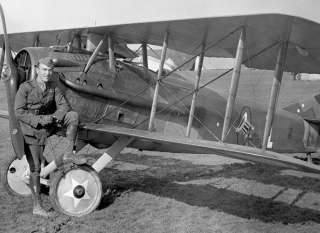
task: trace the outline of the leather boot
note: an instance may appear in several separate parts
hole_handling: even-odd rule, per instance
[[[40,176],[38,172],[34,172],[30,173],[30,181],[29,179],[31,192],[32,194],[32,198],[34,203],[33,214],[38,215],[45,217],[49,217],[51,214],[42,207],[42,205],[40,195]]]
[[[74,156],[74,152],[73,154],[75,141],[76,139],[78,126],[76,125],[69,125],[67,128],[66,136],[67,142],[67,147],[65,152],[63,155],[63,163],[72,162],[76,164],[83,164],[87,162],[87,160],[86,159],[82,157],[78,157]]]

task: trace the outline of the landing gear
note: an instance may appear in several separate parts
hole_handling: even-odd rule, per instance
[[[55,171],[50,174],[50,198],[52,205],[56,211],[67,215],[79,217],[93,212],[99,205],[102,195],[102,186],[97,172],[93,168],[88,165],[73,165],[69,169],[65,170],[62,168]],[[1,175],[0,184],[9,195],[26,196],[31,195],[31,191],[28,185],[29,183],[29,178],[25,174],[29,175],[29,172],[25,172],[29,169],[28,162],[24,156],[21,160],[14,158],[9,159],[5,165],[1,170]]]
[[[53,174],[50,184],[50,197],[52,205],[56,211],[67,215],[79,217],[90,213],[94,211],[98,206],[100,202],[102,195],[102,186],[97,172],[91,167],[85,164],[78,166],[76,165],[69,170],[63,172],[59,170]]]
[[[29,167],[28,163],[25,157],[25,156],[20,160],[17,158],[12,158],[7,161],[1,170],[1,185],[9,195],[27,196],[31,195],[31,191],[29,187],[28,188],[29,181],[28,179],[24,179],[23,176],[26,171]]]

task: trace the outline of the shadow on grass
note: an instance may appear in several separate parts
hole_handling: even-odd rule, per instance
[[[129,190],[143,192],[158,196],[170,198],[193,206],[204,207],[220,211],[243,218],[250,219],[258,219],[265,222],[280,222],[284,224],[294,223],[298,223],[302,224],[311,221],[318,223],[320,223],[320,212],[274,201],[273,199],[267,199],[250,195],[250,196],[237,192],[225,189],[217,188],[210,185],[180,185],[167,180],[150,177],[141,180],[137,183],[132,183],[129,181],[123,186],[113,186],[113,189],[117,190],[118,196]],[[110,205],[116,200],[116,196],[111,197],[103,196],[99,209],[107,208]]]
[[[194,165],[188,162],[179,160],[170,159],[169,163],[161,163],[164,164],[171,164],[161,167],[161,164],[149,162],[158,167],[152,168],[141,171],[123,171],[108,169],[100,174],[103,185],[105,186],[104,191],[108,190],[113,190],[111,195],[104,195],[101,202],[99,209],[107,208],[110,205],[123,193],[130,191],[139,191],[158,196],[170,198],[193,206],[206,207],[213,210],[217,210],[246,219],[257,219],[266,222],[280,222],[284,224],[295,223],[303,224],[312,221],[320,224],[320,212],[312,209],[301,208],[292,204],[288,204],[274,201],[274,198],[263,198],[244,194],[224,188],[219,188],[209,185],[181,185],[174,182],[175,181],[181,182],[202,179],[235,177],[262,183],[282,186],[286,189],[290,188],[302,190],[304,194],[311,191],[320,193],[319,180],[311,178],[300,178],[280,175],[281,170],[264,165],[247,163],[226,165],[222,169],[215,169],[211,166],[199,165]],[[300,199],[304,195],[300,195],[296,198]]]

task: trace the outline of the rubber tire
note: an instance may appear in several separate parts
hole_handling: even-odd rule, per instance
[[[50,181],[50,200],[53,207],[58,213],[60,213],[71,216],[79,217],[92,213],[99,206],[102,196],[102,186],[98,173],[90,166],[86,164],[83,164],[71,169],[66,172],[63,172],[59,170],[57,170],[51,174],[52,179]],[[73,213],[69,212],[60,204],[58,194],[59,185],[62,179],[66,177],[68,173],[73,171],[77,169],[80,169],[84,171],[89,173],[94,179],[96,183],[97,187],[97,194],[96,199],[91,207],[85,211],[84,211],[80,213]]]
[[[31,195],[31,191],[30,189],[30,193],[25,194],[24,192],[23,194],[18,192],[11,187],[8,181],[8,174],[11,164],[15,161],[19,159],[15,157],[10,157],[12,158],[8,158],[8,159],[5,163],[0,169],[1,169],[0,174],[0,184],[7,193],[12,196],[19,196],[24,197],[29,196]]]

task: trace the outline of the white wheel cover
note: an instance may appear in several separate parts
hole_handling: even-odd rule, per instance
[[[99,178],[88,172],[84,170],[78,169],[68,171],[65,175],[59,182],[57,186],[57,200],[60,207],[65,213],[73,215],[80,215],[91,209],[98,202],[100,202]],[[82,192],[83,191],[81,195],[77,197],[74,193],[78,186]]]
[[[28,195],[32,194],[30,189],[24,180],[22,180],[22,175],[26,170],[29,166],[25,156],[20,160],[18,159],[15,160],[11,163],[7,172],[7,180],[8,184],[13,191],[19,194],[24,195]]]

